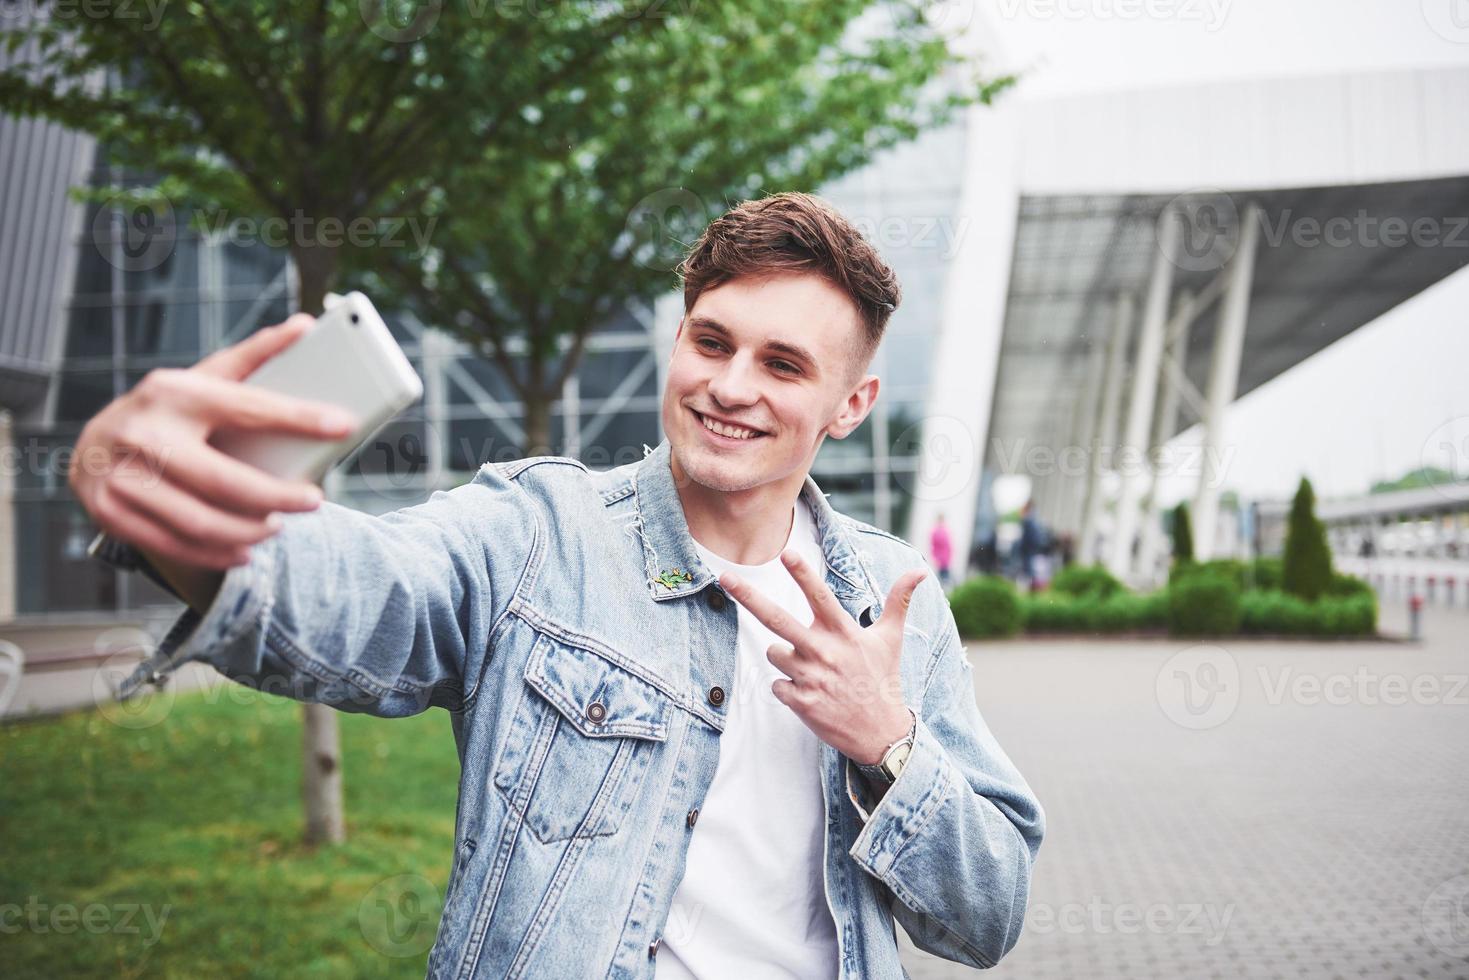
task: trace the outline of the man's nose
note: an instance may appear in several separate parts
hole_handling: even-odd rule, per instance
[[[716,372],[709,382],[708,386],[711,396],[723,406],[734,407],[753,403],[759,398],[754,373],[755,367],[751,361],[742,357],[736,356],[725,362]]]

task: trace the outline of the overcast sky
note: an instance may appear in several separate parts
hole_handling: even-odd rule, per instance
[[[1228,79],[1469,64],[1469,0],[984,0],[994,28],[1005,46],[1004,62],[1026,68],[1020,98],[1039,98],[1105,89],[1130,89]],[[1248,499],[1290,496],[1301,474],[1311,477],[1319,497],[1364,493],[1374,479],[1395,477],[1426,462],[1447,463],[1449,445],[1456,447],[1460,473],[1469,471],[1469,269],[1464,269],[1241,399],[1231,410],[1225,440],[1233,452],[1227,482]],[[1179,479],[1164,486],[1165,504],[1193,495],[1193,483]]]

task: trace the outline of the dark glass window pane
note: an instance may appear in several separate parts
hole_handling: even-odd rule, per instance
[[[199,304],[193,297],[173,302],[159,296],[129,305],[126,309],[124,332],[125,351],[130,356],[188,355],[196,359],[200,352]]]
[[[656,446],[658,442],[658,412],[627,412],[612,416],[605,428],[593,438],[583,443],[579,459],[591,469],[602,470],[641,460],[644,456],[642,445]]]
[[[598,352],[587,352],[584,356],[579,376],[580,398],[588,408],[596,408],[595,403],[610,396],[635,370],[645,369],[645,376],[631,394],[639,396],[651,396],[656,394],[657,382],[657,372],[654,364],[642,365],[652,356],[646,350],[615,350]]]
[[[56,419],[59,423],[74,422],[85,422],[109,403],[114,396],[112,374],[110,370],[87,371],[63,370],[60,375]]]
[[[69,312],[65,355],[67,359],[90,358],[110,359],[112,355],[112,306],[73,306]]]
[[[261,289],[275,282],[286,266],[286,253],[282,250],[275,250],[259,245],[243,245],[232,243],[226,238],[221,248],[221,261],[226,289],[233,289],[251,287]]]
[[[115,608],[117,600],[117,575],[111,568],[87,555],[85,550],[97,531],[84,511],[73,499],[67,497],[45,500],[17,500],[16,505],[18,555],[25,556],[26,573],[17,577],[19,587],[18,608],[22,613],[42,613]]]

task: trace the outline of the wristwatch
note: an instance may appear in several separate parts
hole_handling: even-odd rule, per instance
[[[909,710],[913,721],[907,734],[888,746],[878,762],[872,765],[858,764],[857,768],[864,775],[883,784],[893,784],[901,772],[911,752],[915,737],[917,719],[916,714],[910,706]]]

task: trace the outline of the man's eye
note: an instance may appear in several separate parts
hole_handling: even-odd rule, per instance
[[[698,344],[706,349],[714,349],[721,346],[719,343],[708,338],[704,338],[698,341]]]
[[[788,369],[789,373],[799,373],[799,369],[787,362],[781,361],[772,361],[773,364],[780,366],[780,370],[785,371]]]

